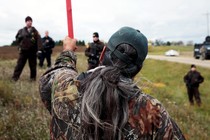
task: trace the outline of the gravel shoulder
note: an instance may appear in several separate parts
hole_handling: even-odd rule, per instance
[[[148,58],[151,59],[161,60],[168,61],[182,63],[192,65],[190,64],[195,64],[195,65],[207,68],[210,68],[210,60],[205,60],[195,59],[192,57],[188,57],[176,56],[172,56],[156,55],[147,55],[147,60]]]

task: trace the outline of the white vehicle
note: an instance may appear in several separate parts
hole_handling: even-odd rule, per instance
[[[169,56],[179,56],[179,52],[175,50],[170,50],[164,53],[166,54],[164,55]]]

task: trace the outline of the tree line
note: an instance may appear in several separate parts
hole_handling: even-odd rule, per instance
[[[79,46],[85,46],[85,41],[83,40],[77,40],[76,45]],[[63,44],[63,40],[57,40],[59,41],[55,41],[55,46],[62,46]],[[17,46],[18,44],[18,43],[15,39],[13,42],[12,40],[11,46]]]
[[[193,46],[194,45],[193,41],[189,41],[185,43],[182,41],[165,41],[158,39],[154,41],[149,41],[150,45],[155,46]]]
[[[184,45],[188,46],[192,46],[194,45],[193,41],[189,41],[186,43],[185,43],[182,41],[164,41],[159,39],[158,41],[158,39],[154,41],[149,41],[149,45],[156,46],[184,46]],[[78,45],[76,46],[85,46],[86,44],[84,40],[77,40],[76,44]],[[57,40],[59,41],[55,41],[55,45],[58,46],[62,46],[63,44],[63,40]],[[15,39],[13,42],[12,40],[11,46],[17,46],[18,44]]]

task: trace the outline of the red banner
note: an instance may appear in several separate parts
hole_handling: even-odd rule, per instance
[[[74,38],[73,27],[73,22],[72,13],[71,0],[66,0],[66,5],[67,13],[67,17],[68,31],[68,35],[70,38]]]

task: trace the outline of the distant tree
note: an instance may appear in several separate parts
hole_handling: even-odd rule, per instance
[[[17,46],[18,44],[18,43],[15,39],[11,44],[11,46]]]
[[[167,41],[166,44],[166,46],[171,46],[171,42],[169,41]]]
[[[178,46],[183,46],[184,44],[184,42],[182,41],[175,41],[171,42],[171,45]]]
[[[85,46],[85,41],[84,40],[80,41],[82,40],[78,40],[76,43],[77,46]]]
[[[81,46],[85,46],[85,41],[83,40],[77,40],[76,45]],[[58,46],[62,46],[63,45],[63,41],[61,40],[57,41],[55,41],[55,45]]]
[[[189,46],[193,46],[194,45],[193,41],[188,41],[186,45]]]
[[[82,44],[84,47],[85,45],[85,41],[83,39]]]
[[[62,46],[63,45],[63,41],[61,40],[57,41],[55,41],[55,46]]]
[[[177,44],[179,46],[183,46],[184,45],[183,41],[178,41]]]
[[[164,42],[162,40],[158,39],[156,40],[155,40],[154,44],[155,46],[159,46],[164,45]]]
[[[148,40],[148,46],[153,46],[154,44],[154,42],[152,40]]]

